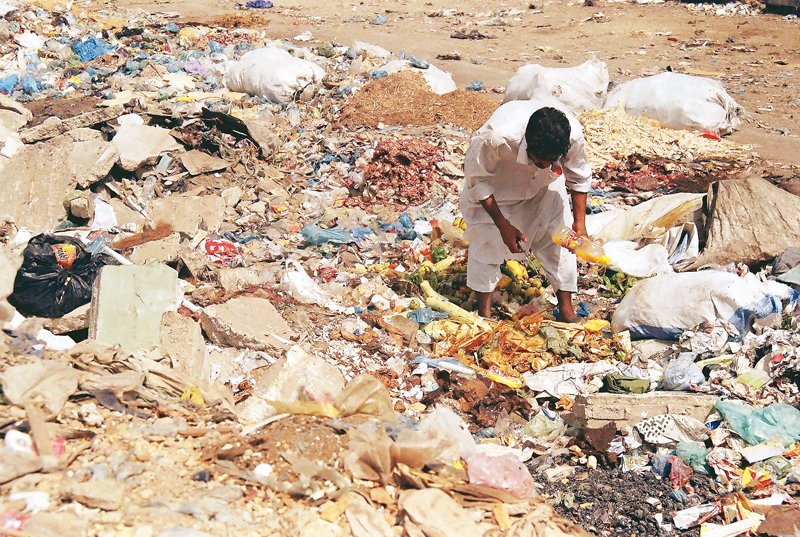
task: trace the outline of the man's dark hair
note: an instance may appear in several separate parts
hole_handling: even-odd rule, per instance
[[[552,107],[545,107],[536,111],[531,115],[526,128],[525,136],[528,153],[547,161],[555,161],[567,154],[570,144],[571,129],[569,121],[564,113]]]

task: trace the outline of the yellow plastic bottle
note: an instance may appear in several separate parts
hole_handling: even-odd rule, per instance
[[[553,242],[573,252],[580,258],[589,262],[607,266],[611,263],[611,259],[606,255],[603,249],[600,245],[588,238],[579,236],[570,228],[564,226],[555,232],[552,237]]]

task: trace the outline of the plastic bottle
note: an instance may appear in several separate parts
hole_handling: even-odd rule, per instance
[[[573,252],[578,257],[591,263],[596,263],[606,266],[610,264],[611,260],[605,253],[601,246],[588,238],[579,236],[570,228],[564,226],[553,234],[552,238],[555,243]]]

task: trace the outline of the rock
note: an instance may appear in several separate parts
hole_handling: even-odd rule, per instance
[[[89,316],[90,304],[85,304],[59,318],[43,318],[43,327],[48,330],[57,335],[65,334],[76,331],[88,329],[89,325]]]
[[[345,380],[338,368],[329,364],[322,359],[307,353],[300,346],[292,346],[285,356],[272,365],[258,381],[253,391],[253,395],[235,408],[239,418],[247,422],[254,422],[274,414],[275,410],[269,405],[268,401],[278,401],[287,402],[296,401],[301,398],[333,402],[344,389]]]
[[[68,213],[74,217],[82,219],[88,219],[92,217],[92,208],[91,201],[87,199],[87,197],[82,196],[71,199],[69,202],[69,206]]]
[[[228,207],[234,207],[241,201],[243,194],[241,187],[237,186],[233,186],[226,189],[221,192],[221,196]]]
[[[712,410],[717,399],[716,396],[698,394],[696,393],[659,391],[643,394],[630,395],[624,394],[597,393],[589,395],[578,395],[573,406],[573,415],[579,428],[598,429],[614,421],[620,427],[627,425],[633,426],[643,419],[662,414],[679,414],[693,417],[703,422]]]
[[[141,214],[129,208],[123,201],[118,198],[112,198],[110,204],[117,218],[118,224],[119,227],[134,231],[142,229],[146,222],[146,218]]]
[[[118,344],[125,350],[132,353],[142,350],[148,350],[160,344],[162,315],[167,311],[175,311],[181,302],[182,298],[178,283],[178,273],[173,269],[161,263],[142,266],[105,266],[96,280],[93,291],[90,315],[89,337],[103,343],[110,345]]]
[[[182,164],[189,174],[193,176],[225,169],[230,165],[226,160],[220,159],[198,150],[193,150],[182,154],[180,158]]]
[[[201,224],[206,230],[217,230],[222,225],[225,211],[225,202],[220,196],[179,196],[173,195],[157,199],[153,203],[153,207],[149,214],[151,221],[156,222],[162,221],[170,223],[175,231],[193,236]]]
[[[21,104],[7,96],[0,94],[0,137],[3,137],[3,131],[16,132],[29,122],[33,117],[31,112]]]
[[[182,150],[183,148],[170,134],[169,130],[163,128],[144,125],[123,125],[112,140],[120,155],[120,165],[124,170],[134,172],[142,165],[155,164],[159,157],[165,153]]]
[[[8,162],[3,170],[3,183],[4,202],[0,208],[0,219],[6,218],[14,221],[17,226],[39,231],[51,229],[67,215],[62,202],[68,193],[78,187],[85,188],[105,177],[119,158],[115,147],[104,140],[99,132],[89,129],[78,129],[44,142],[23,146]]]
[[[23,131],[20,135],[22,142],[29,144],[54,137],[75,129],[89,127],[115,119],[124,113],[124,107],[120,105],[105,108],[101,108],[66,119],[62,120],[56,117],[49,117],[46,121],[39,125]]]
[[[200,383],[209,378],[209,364],[206,352],[205,343],[200,324],[192,319],[177,312],[169,311],[163,314],[161,322],[161,331],[160,348],[163,353],[171,358],[173,368],[186,374]]]
[[[291,329],[281,315],[267,299],[243,296],[232,299],[225,303],[206,307],[201,316],[202,328],[212,342],[220,345],[259,350],[286,349],[290,345],[285,341],[294,336]]]
[[[18,451],[5,447],[0,447],[0,485],[4,484],[8,482],[28,474],[40,471],[43,467],[43,463],[40,458],[28,453]]]
[[[130,256],[130,260],[136,264],[143,264],[151,262],[172,263],[178,260],[180,252],[182,248],[180,234],[174,233],[165,238],[152,241],[139,246],[135,247]]]
[[[234,268],[222,268],[217,273],[218,280],[223,289],[226,293],[230,293],[238,291],[265,283],[268,279],[266,272],[250,267],[246,268],[240,267]]]
[[[125,484],[111,479],[102,479],[68,484],[63,493],[64,498],[76,501],[88,507],[101,509],[107,511],[114,511],[118,510],[122,507],[122,503],[125,493]]]
[[[265,215],[267,210],[267,204],[263,201],[259,201],[248,206],[248,210],[253,213],[260,215]]]

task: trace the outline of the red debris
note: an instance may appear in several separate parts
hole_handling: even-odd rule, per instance
[[[372,161],[365,169],[365,181],[361,197],[351,197],[345,201],[345,205],[367,207],[374,205],[390,205],[402,208],[418,205],[429,199],[433,185],[437,182],[445,184],[434,166],[443,159],[443,152],[437,147],[419,139],[406,139],[404,140],[386,140],[378,144]],[[347,187],[353,187],[351,182]]]

